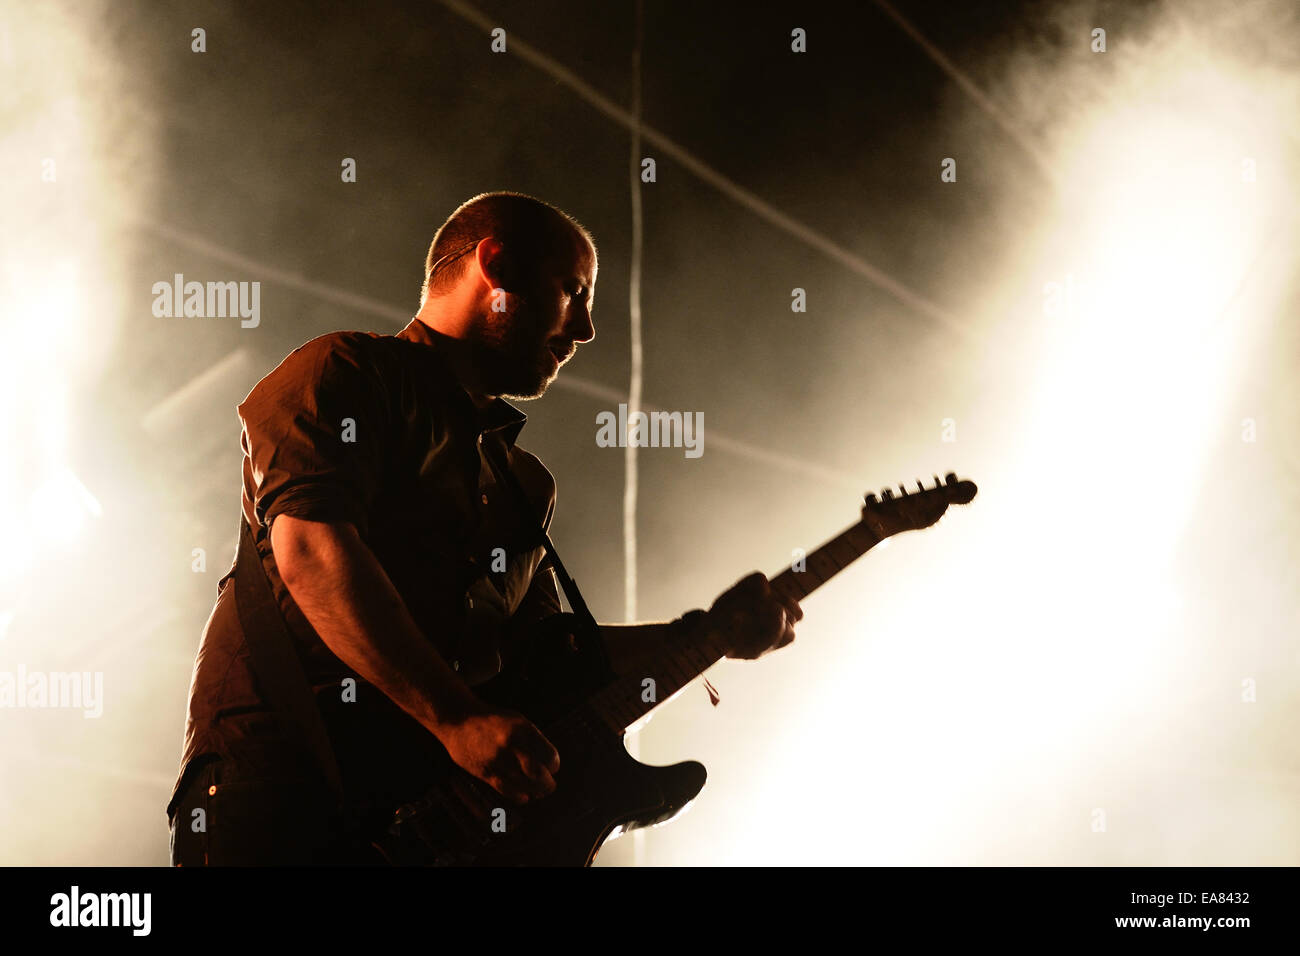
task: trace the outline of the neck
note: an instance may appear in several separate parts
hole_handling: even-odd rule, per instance
[[[449,369],[477,407],[484,408],[496,400],[497,396],[487,392],[481,383],[478,369],[482,367],[482,359],[469,336],[469,320],[457,311],[445,308],[437,310],[431,308],[435,300],[430,299],[415,317],[419,321],[440,337],[440,353]]]

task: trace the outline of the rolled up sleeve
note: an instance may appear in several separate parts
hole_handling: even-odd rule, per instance
[[[281,513],[315,521],[344,521],[352,523],[364,537],[368,530],[368,516],[382,480],[386,434],[389,427],[385,383],[366,346],[366,337],[356,333],[333,333],[316,338],[293,352],[255,386],[238,409],[243,428],[245,492],[251,500],[256,521],[267,528]]]

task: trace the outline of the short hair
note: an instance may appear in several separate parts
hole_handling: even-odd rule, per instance
[[[420,296],[422,307],[428,297],[450,290],[466,273],[470,253],[483,238],[495,237],[505,248],[503,264],[508,275],[518,276],[520,268],[529,261],[536,261],[555,251],[556,246],[576,234],[595,247],[591,234],[582,224],[557,207],[524,193],[509,191],[497,191],[477,195],[459,206],[437,230],[427,253]]]

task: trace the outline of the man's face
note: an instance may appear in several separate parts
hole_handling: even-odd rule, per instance
[[[559,246],[545,261],[524,264],[525,277],[519,288],[508,289],[507,312],[486,312],[477,342],[489,353],[494,368],[484,370],[485,385],[495,394],[522,400],[540,397],[557,377],[559,368],[574,355],[577,345],[595,337],[591,314],[597,270],[596,256],[588,242],[575,232],[569,244]]]

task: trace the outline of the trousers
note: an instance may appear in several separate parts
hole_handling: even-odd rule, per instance
[[[196,760],[180,790],[170,820],[170,859],[173,866],[347,866],[384,865],[385,859],[370,842],[375,820],[333,809],[319,783],[298,778],[268,775],[214,755]]]

